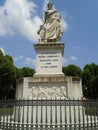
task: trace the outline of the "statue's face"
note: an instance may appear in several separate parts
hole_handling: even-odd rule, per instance
[[[53,9],[53,4],[52,3],[48,3],[48,8],[49,10]]]

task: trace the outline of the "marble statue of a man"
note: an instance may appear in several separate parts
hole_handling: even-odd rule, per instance
[[[57,10],[56,11],[53,7],[53,5],[50,1],[47,6],[48,6],[48,8],[46,12],[45,11],[44,21],[43,25],[40,25],[40,29],[38,30],[38,34],[40,38],[39,41],[41,42],[45,41],[50,43],[51,42],[59,42],[63,33],[62,28],[62,24],[61,17]]]

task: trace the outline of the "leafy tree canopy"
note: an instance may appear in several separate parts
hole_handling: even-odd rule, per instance
[[[66,67],[67,66],[63,67],[63,73],[67,76],[73,76],[82,77],[82,70],[77,66],[72,64],[70,65],[69,65]]]
[[[82,82],[83,86],[83,90],[85,95],[86,96],[90,98],[98,98],[98,65],[97,65],[94,63],[90,64],[87,64],[85,65],[83,71],[82,78],[83,84]]]
[[[0,50],[0,99],[5,98],[14,98],[15,94],[16,82],[17,77],[18,78],[32,76],[33,76],[33,75],[35,72],[35,70],[28,67],[24,67],[20,69],[15,66],[13,60],[13,58],[11,56],[7,55],[3,55],[3,54]]]
[[[15,66],[14,66],[10,56],[6,55],[8,56],[4,56],[0,50],[0,97],[3,97],[1,96],[6,97],[9,93],[10,89],[12,88],[14,87],[12,87],[15,80],[16,76]]]

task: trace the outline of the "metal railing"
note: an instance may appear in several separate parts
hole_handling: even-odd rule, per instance
[[[44,100],[39,99],[35,100],[22,100],[4,101],[0,101],[0,129],[3,130],[98,130],[98,100],[84,100],[86,101],[78,100],[54,99],[47,100],[49,99]]]

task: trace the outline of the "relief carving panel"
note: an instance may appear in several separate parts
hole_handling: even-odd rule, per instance
[[[41,85],[36,84],[38,85],[34,85],[32,84],[34,83],[30,84],[29,89],[29,99],[37,99],[35,98],[42,99],[50,99],[53,98],[53,99],[57,98],[55,99],[59,98],[57,99],[64,98],[64,99],[67,98],[67,89],[66,85],[54,84],[53,85],[51,84],[52,85],[47,84],[47,87],[45,84]]]

